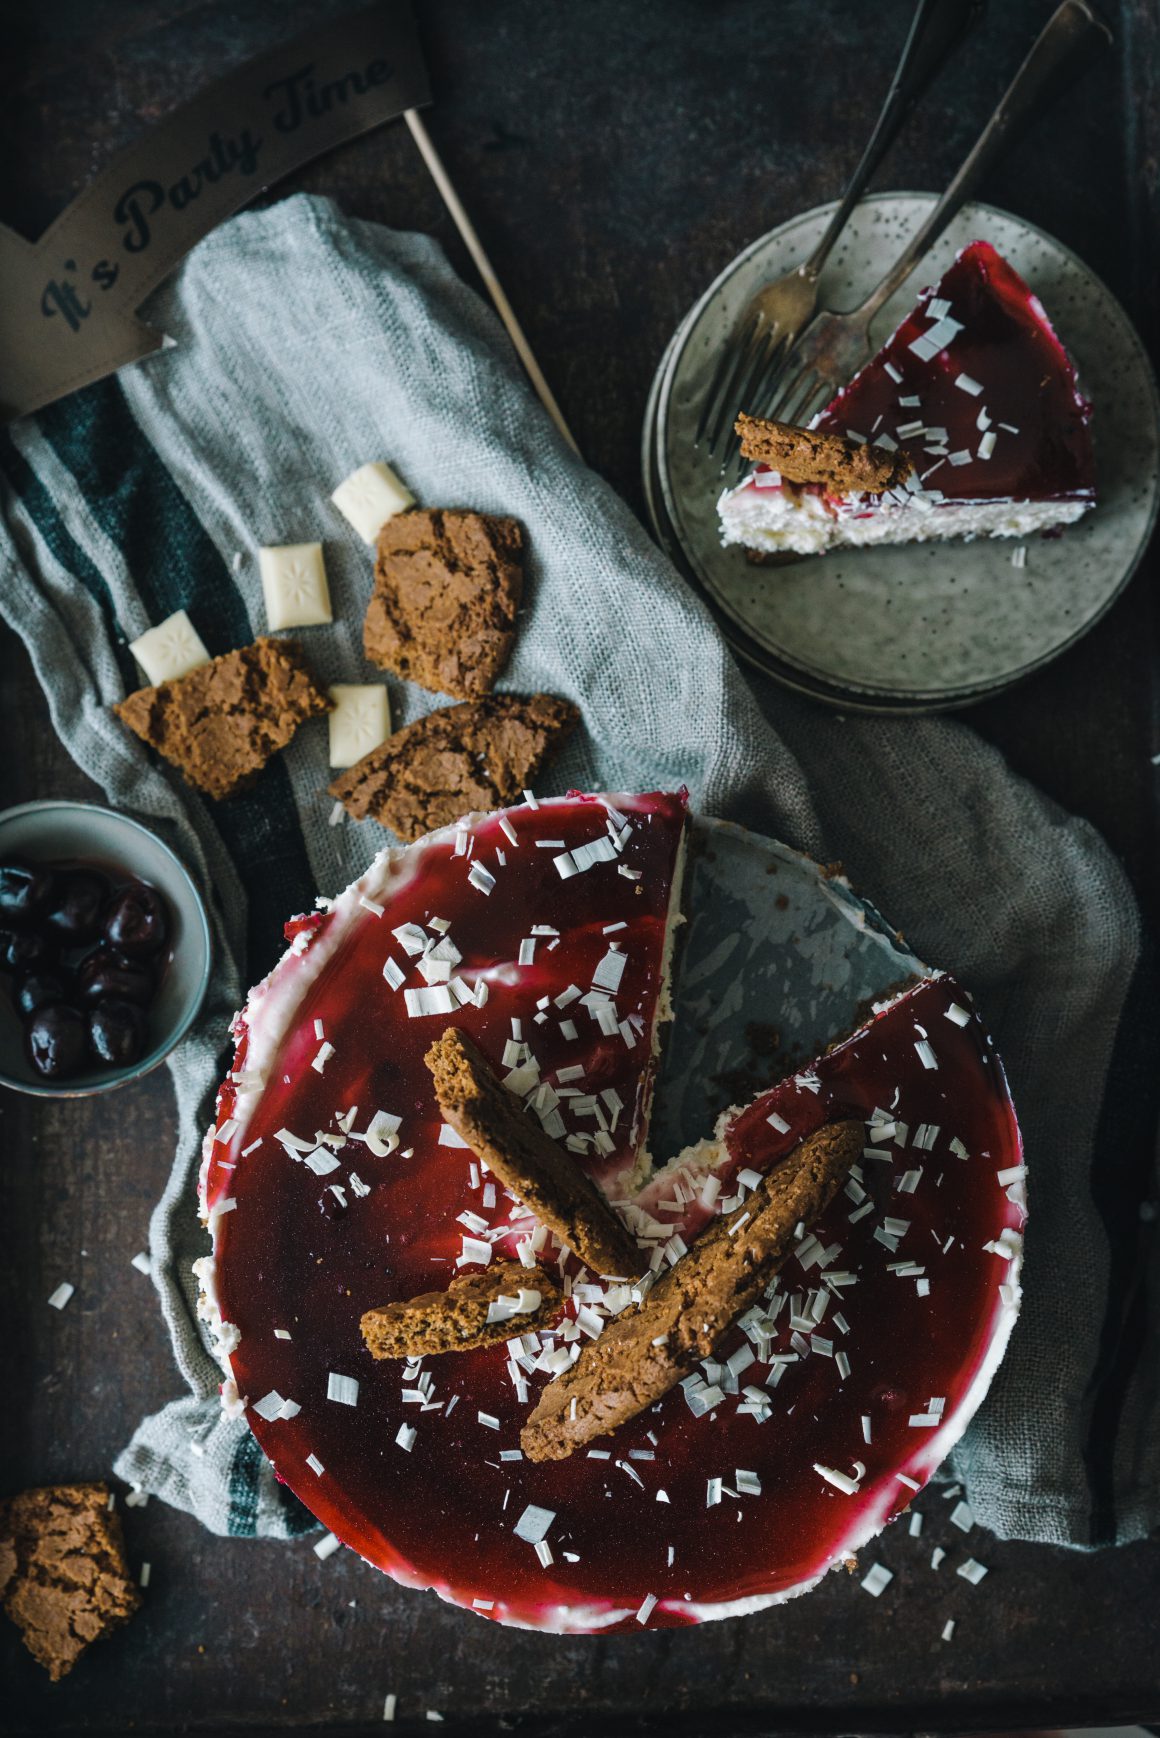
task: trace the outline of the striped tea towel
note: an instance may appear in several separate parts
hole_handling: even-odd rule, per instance
[[[196,1324],[190,1263],[206,1249],[193,1198],[199,1136],[209,1117],[231,1014],[278,954],[281,921],[360,873],[384,837],[374,825],[330,827],[324,728],[306,728],[248,794],[215,806],[197,797],[116,722],[109,706],[139,682],[125,642],[183,606],[214,654],[250,641],[265,625],[255,547],[325,538],[336,622],[304,634],[313,670],[325,682],[366,679],[359,638],[369,585],[368,551],[329,506],[329,490],[363,461],[389,457],[423,503],[464,505],[521,519],[530,543],[526,612],[503,687],[572,697],[586,723],[544,782],[554,790],[690,786],[696,804],[845,865],[857,885],[903,927],[921,957],[950,966],[979,1000],[1008,1066],[1033,1173],[1023,1315],[989,1398],[954,1458],[977,1518],[1002,1535],[1082,1546],[1140,1537],[1160,1521],[1160,1363],[1146,1271],[1155,1239],[1141,1217],[1156,1115],[1156,1013],[1136,908],[1121,871],[1091,827],[1047,803],[964,725],[938,720],[845,720],[742,678],[707,614],[611,490],[564,447],[522,377],[497,322],[428,240],[349,220],[325,200],[300,196],[229,222],[204,241],[143,311],[175,346],[16,425],[1,438],[0,609],[29,646],[63,740],[114,803],[144,818],[180,850],[211,902],[218,966],[205,1018],[170,1063],[181,1121],[178,1154],[151,1226],[153,1275],[187,1393],[138,1427],[115,1470],[221,1532],[289,1536],[312,1523],[278,1485],[244,1424],[219,1417],[217,1371]],[[396,681],[391,696],[400,724],[438,702]]]

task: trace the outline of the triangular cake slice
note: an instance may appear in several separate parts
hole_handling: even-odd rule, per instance
[[[1096,501],[1089,404],[1078,388],[1075,370],[1036,295],[989,243],[977,240],[962,251],[937,285],[922,292],[915,307],[873,359],[814,418],[810,428],[908,460],[911,474],[879,491],[835,486],[832,481],[793,482],[768,463],[760,463],[742,484],[722,495],[719,505],[722,540],[762,554],[824,552],[830,549],[965,537],[1022,537],[1074,522]]]
[[[491,814],[472,814],[404,849],[388,848],[342,895],[286,926],[290,947],[235,1020],[236,1062],[219,1094],[217,1132],[206,1142],[203,1205],[212,1209],[243,1149],[259,1140],[264,1151],[243,1157],[235,1181],[248,1183],[267,1165],[302,1159],[300,1183],[312,1212],[339,1216],[359,1196],[349,1171],[372,1180],[377,1147],[407,1150],[423,1161],[463,1141],[442,1124],[424,1054],[450,1023],[462,1028],[546,1132],[612,1195],[628,1193],[640,1183],[662,1024],[672,1018],[670,979],[684,868],[687,804],[685,792],[543,799]],[[482,1190],[480,1167],[471,1186],[466,1150],[455,1188]],[[333,1168],[307,1159],[316,1144],[334,1151]],[[435,1210],[429,1231],[442,1236],[441,1214]],[[390,1136],[365,1138],[371,1127]]]

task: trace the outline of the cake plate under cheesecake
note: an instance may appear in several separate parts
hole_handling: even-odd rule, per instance
[[[1018,1131],[1000,1064],[971,999],[947,977],[922,965],[845,882],[785,848],[721,823],[693,822],[674,1023],[651,1118],[653,1014],[663,1020],[682,816],[677,797],[564,798],[481,818],[384,857],[323,912],[290,925],[291,949],[250,1000],[203,1164],[203,1193],[215,1254],[199,1266],[232,1407],[242,1411],[277,1472],[337,1536],[396,1579],[505,1624],[574,1633],[684,1625],[759,1609],[805,1591],[906,1507],[966,1428],[999,1363],[1017,1311],[1025,1186]],[[450,1024],[461,1025],[614,1200],[664,1269],[722,1209],[743,1223],[746,1197],[801,1138],[832,1118],[862,1119],[866,1150],[842,1192],[797,1244],[772,1296],[731,1329],[718,1354],[648,1412],[566,1461],[534,1464],[520,1454],[520,1428],[554,1370],[632,1301],[631,1287],[559,1263],[573,1290],[564,1325],[522,1340],[408,1364],[373,1360],[359,1338],[363,1311],[437,1287],[485,1254],[516,1258],[535,1230],[443,1126],[420,1058]],[[453,943],[422,974],[418,932]],[[557,1259],[541,1237],[534,1258]]]
[[[833,208],[817,208],[770,232],[729,265],[679,327],[658,371],[644,425],[643,458],[649,514],[660,542],[704,596],[735,651],[784,684],[846,710],[916,712],[968,705],[1002,689],[1052,660],[1091,628],[1127,583],[1148,540],[1160,501],[1160,437],[1155,384],[1145,352],[1124,311],[1082,261],[1036,227],[992,207],[968,205],[899,294],[884,309],[870,336],[876,348],[969,241],[989,240],[1041,297],[1080,372],[1082,388],[1093,404],[1099,507],[1057,536],[1028,538],[1012,564],[1018,541],[843,550],[766,567],[749,564],[740,548],[722,549],[716,507],[724,483],[715,460],[692,444],[703,397],[733,322],[758,287],[806,257]],[[822,277],[822,300],[840,308],[853,306],[881,276],[934,203],[927,195],[886,194],[862,202]],[[764,406],[739,406],[759,416]]]

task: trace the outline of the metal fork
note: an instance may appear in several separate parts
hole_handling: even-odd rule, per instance
[[[723,436],[727,438],[722,470],[737,450],[732,425],[737,410],[754,395],[782,352],[803,331],[816,310],[819,276],[853,209],[923,91],[985,10],[986,0],[919,0],[891,85],[869,141],[820,242],[808,260],[759,292],[742,315],[721,353],[713,379],[704,400],[694,442],[698,447],[709,430],[708,451],[714,453]]]
[[[769,396],[754,401],[761,414],[780,421],[803,424],[824,400],[849,381],[873,353],[868,331],[877,313],[914,270],[1012,140],[1012,135],[1060,92],[1095,48],[1107,46],[1114,39],[1106,23],[1085,0],[1063,0],[1044,28],[953,181],[893,267],[859,306],[848,313],[820,311],[765,384]]]

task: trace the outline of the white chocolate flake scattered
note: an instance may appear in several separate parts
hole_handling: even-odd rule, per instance
[[[893,1573],[881,1564],[876,1562],[862,1579],[860,1586],[873,1597],[878,1598],[893,1579]]]
[[[530,1503],[525,1508],[513,1530],[516,1537],[534,1545],[545,1539],[556,1517],[556,1512]]]

